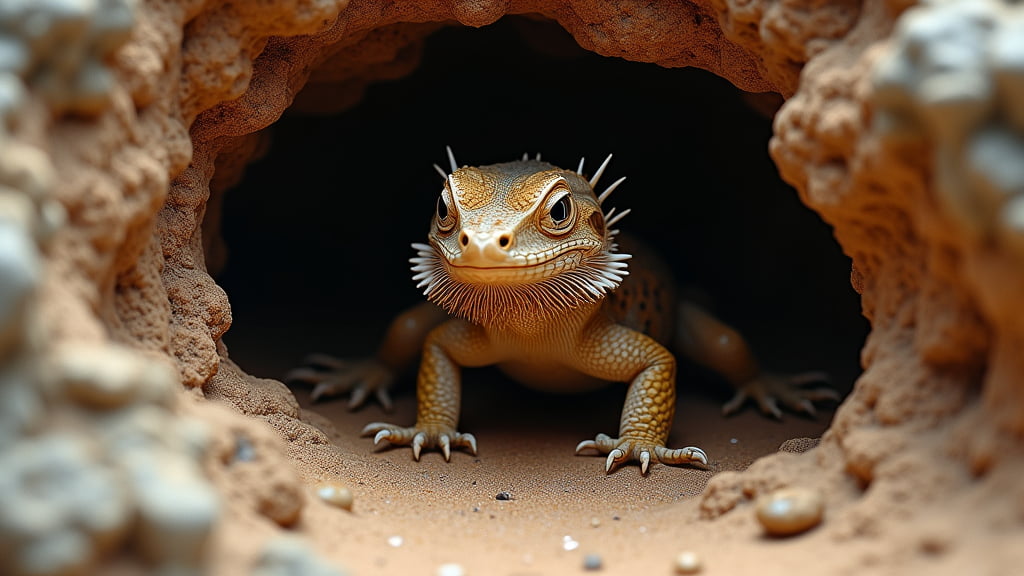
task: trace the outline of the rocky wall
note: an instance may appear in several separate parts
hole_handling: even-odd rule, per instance
[[[299,478],[267,474],[267,497],[230,499],[230,478],[252,468],[279,469],[287,447],[264,434],[259,418],[287,436],[318,436],[277,382],[248,376],[231,361],[221,339],[232,323],[229,302],[208,271],[218,264],[215,219],[204,218],[260,147],[260,131],[277,120],[303,87],[306,109],[330,111],[357,101],[367,83],[413,69],[420,40],[442,25],[486,26],[506,14],[529,14],[557,21],[585,48],[603,55],[675,67],[702,67],[751,92],[778,92],[788,99],[776,118],[771,152],[783,176],[830,225],[854,264],[853,277],[873,330],[863,352],[864,373],[818,448],[778,466],[782,456],[763,459],[745,473],[717,476],[702,499],[708,522],[773,488],[844,478],[849,489],[830,494],[830,534],[865,556],[888,553],[874,540],[879,523],[930,522],[938,526],[931,545],[945,554],[970,556],[970,541],[958,546],[952,514],[973,509],[979,537],[992,536],[1005,500],[1024,503],[1024,495],[984,491],[1020,475],[1024,406],[1022,227],[1022,10],[1013,3],[951,0],[914,5],[897,0],[674,3],[514,0],[421,3],[295,0],[274,3],[132,0],[65,2],[32,0],[0,5],[0,258],[0,457],[11,465],[0,465],[0,549],[11,573],[83,573],[130,540],[141,553],[121,560],[201,572],[204,555],[229,556],[213,533],[215,522],[243,524],[253,514],[287,526],[304,506]],[[30,502],[26,478],[51,474],[83,490]],[[315,557],[290,542],[268,548],[267,567]],[[227,426],[203,415],[220,408],[219,400],[250,416]],[[931,490],[907,495],[910,477],[931,474]],[[866,511],[880,500],[898,513],[882,519]],[[188,494],[188,505],[167,505],[168,494]]]

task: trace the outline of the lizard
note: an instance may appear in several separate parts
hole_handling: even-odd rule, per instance
[[[814,401],[839,398],[831,387],[808,388],[806,384],[828,380],[820,371],[786,376],[764,372],[741,333],[693,302],[677,299],[667,266],[647,246],[613,228],[629,211],[604,210],[605,201],[626,179],[621,177],[599,194],[594,190],[613,156],[609,155],[591,177],[584,176],[584,158],[575,172],[525,155],[520,160],[481,166],[459,166],[449,146],[450,173],[434,165],[444,181],[425,243],[413,243],[412,276],[427,299],[393,319],[375,357],[354,362],[316,354],[286,376],[286,381],[314,383],[313,400],[351,391],[350,408],[361,406],[372,392],[388,412],[392,409],[388,389],[399,374],[419,358],[416,422],[411,427],[373,421],[361,431],[375,442],[410,446],[416,461],[424,449],[437,449],[449,462],[453,447],[477,454],[476,436],[457,430],[461,396],[461,368],[495,365],[514,379],[531,386],[554,391],[580,391],[613,382],[629,383],[616,438],[602,433],[577,444],[576,454],[592,451],[605,456],[606,473],[628,462],[638,462],[644,476],[652,463],[708,465],[707,453],[695,446],[676,449],[666,447],[676,405],[676,359],[669,346],[683,356],[717,372],[737,390],[723,408],[725,414],[736,412],[748,399],[755,399],[763,412],[781,418],[780,404],[814,416]]]

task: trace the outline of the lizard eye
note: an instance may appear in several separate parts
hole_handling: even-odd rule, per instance
[[[545,202],[540,222],[542,230],[549,235],[563,235],[571,230],[575,219],[575,206],[570,191],[563,188],[556,188]]]
[[[436,214],[436,221],[438,229],[441,233],[448,233],[453,229],[456,223],[456,214],[452,204],[452,199],[449,191],[446,187],[441,193],[437,201]]]
[[[570,206],[568,197],[562,197],[553,205],[550,211],[551,218],[554,224],[558,226],[565,222],[568,218],[570,214]]]

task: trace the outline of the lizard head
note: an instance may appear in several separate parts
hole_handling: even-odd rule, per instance
[[[445,179],[427,237],[430,244],[413,244],[420,254],[411,260],[415,277],[427,298],[452,313],[482,324],[497,322],[509,311],[548,316],[587,304],[596,303],[619,284],[627,273],[625,260],[631,256],[617,253],[612,225],[627,213],[605,212],[600,204],[623,179],[618,180],[599,196],[593,190],[611,155],[590,180],[582,176],[583,161],[577,171],[566,170],[534,158],[479,167],[457,167],[449,148],[452,170],[450,174],[435,166]]]

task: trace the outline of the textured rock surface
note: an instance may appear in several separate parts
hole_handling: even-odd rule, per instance
[[[19,465],[0,466],[5,498],[18,498],[26,475],[55,470],[78,487],[122,485],[132,499],[97,514],[88,498],[65,500],[42,532],[34,532],[14,506],[0,506],[0,548],[13,573],[85,571],[128,536],[128,507],[139,512],[141,557],[169,569],[198,570],[207,552],[217,573],[240,573],[258,562],[263,574],[300,566],[304,550],[273,539],[280,527],[299,523],[310,504],[283,456],[312,461],[330,445],[331,426],[302,410],[282,384],[249,376],[233,363],[221,339],[233,321],[227,296],[208,273],[223,261],[214,241],[218,196],[261,149],[259,132],[277,120],[307,82],[301,105],[308,110],[336,110],[358,100],[367,83],[404,74],[415,66],[419,42],[442,25],[485,26],[505,14],[529,13],[558,21],[586,50],[667,67],[700,66],[749,91],[776,91],[789,98],[776,117],[771,152],[783,176],[827,222],[855,264],[854,278],[873,329],[862,355],[866,371],[817,448],[765,458],[744,472],[714,477],[699,506],[705,522],[727,523],[760,495],[792,485],[825,493],[827,514],[815,545],[839,547],[851,558],[843,569],[878,563],[892,572],[929,567],[940,555],[952,574],[967,565],[986,573],[1023,563],[1010,545],[1021,538],[1024,411],[1024,296],[1022,201],[1024,138],[1020,7],[994,1],[940,1],[908,9],[906,2],[711,1],[703,3],[493,1],[419,3],[294,0],[271,3],[112,1],[95,3],[15,2],[0,7],[0,47],[15,57],[0,63],[0,390],[0,458],[14,458]],[[262,560],[231,546],[227,533],[271,543]],[[914,529],[922,536],[911,551],[885,534]],[[228,498],[223,525],[210,528],[219,509],[216,494]],[[253,418],[232,418],[212,401],[223,401]],[[168,507],[170,493],[187,494],[184,506]],[[185,413],[209,425],[200,435]],[[31,11],[45,27],[26,26]],[[287,441],[277,444],[264,423]]]
[[[1013,201],[1021,188],[991,183],[1024,160],[1015,142],[1022,132],[1012,121],[1022,101],[1011,96],[1020,69],[1008,64],[1020,59],[999,49],[1021,17],[1020,8],[996,2],[933,2],[908,9],[893,30],[891,3],[867,2],[862,8],[860,21],[842,42],[808,63],[799,90],[777,116],[771,150],[784,178],[795,185],[805,202],[835,226],[837,238],[852,257],[865,313],[873,328],[862,355],[866,370],[817,450],[824,471],[855,478],[862,489],[831,528],[844,537],[879,534],[895,525],[919,527],[941,515],[971,509],[980,517],[997,518],[1004,503],[1020,496],[998,492],[1005,476],[1021,473],[1021,366],[1018,354],[1008,354],[1020,341],[1020,259],[1014,248]],[[940,553],[948,558],[969,555],[972,541],[944,538]],[[972,524],[957,530],[1000,540],[1000,530]],[[978,149],[988,162],[997,157],[999,166],[977,169]],[[1009,567],[1014,562],[1003,555],[991,565]],[[893,513],[884,519],[871,512],[881,507]]]

